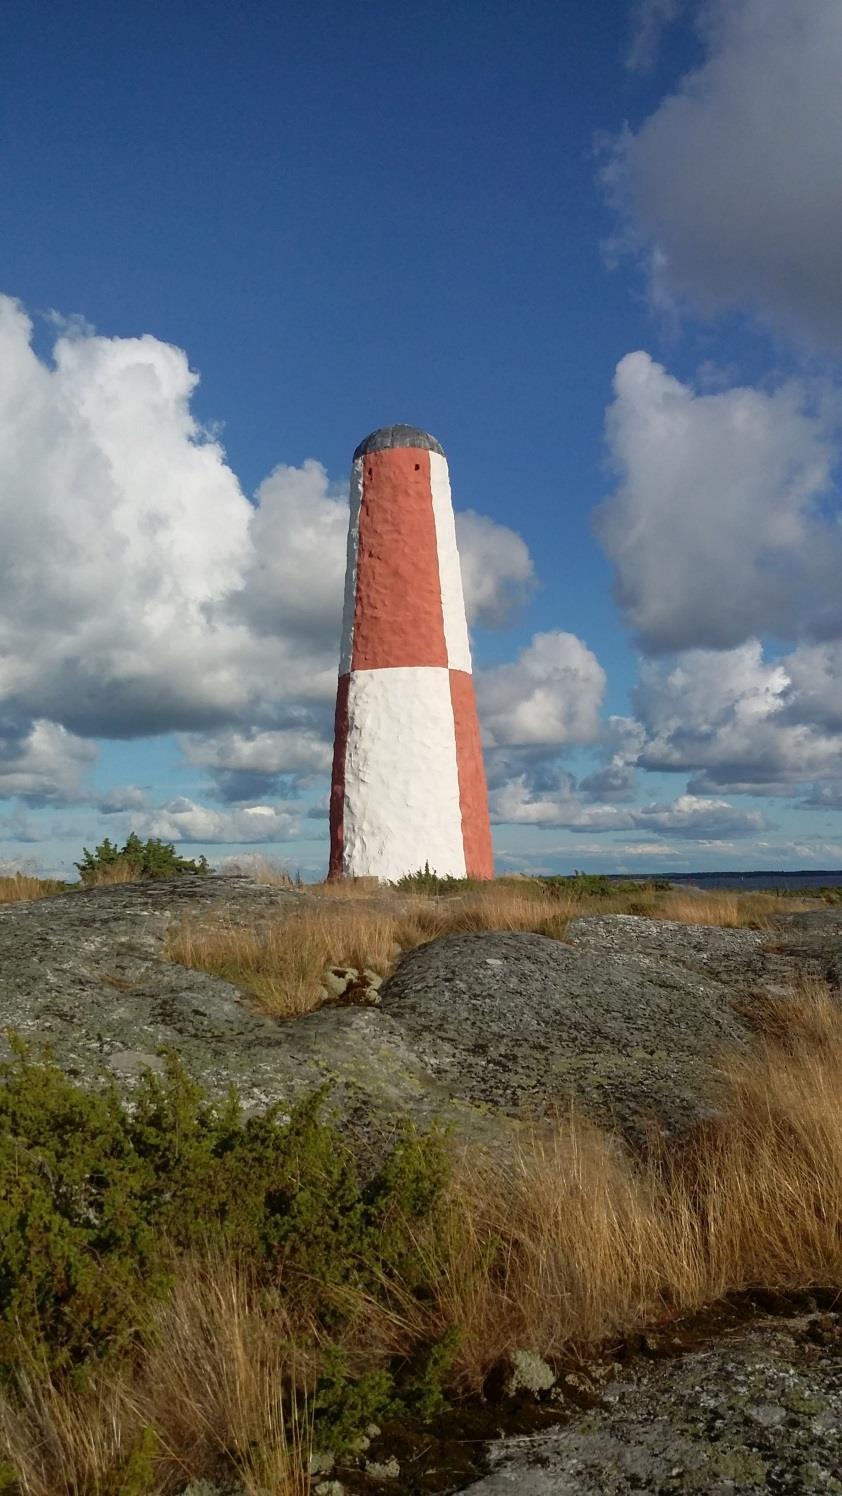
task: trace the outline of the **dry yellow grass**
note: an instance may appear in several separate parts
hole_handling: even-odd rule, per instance
[[[6,1474],[10,1466],[22,1496],[80,1496],[86,1492],[114,1489],[114,1480],[125,1467],[143,1432],[121,1386],[103,1383],[86,1393],[33,1376],[10,1392],[0,1393],[0,1444],[4,1463],[0,1468]]]
[[[623,914],[687,924],[740,928],[769,929],[779,915],[817,908],[816,901],[762,892],[742,892],[726,890],[698,891],[675,889],[664,890],[633,888],[624,891],[621,884],[614,893],[604,896],[565,894],[556,894],[571,916]]]
[[[735,1005],[759,1035],[763,1048],[758,1052],[767,1055],[770,1046],[784,1051],[792,1047],[802,1051],[808,1042],[815,1048],[834,1046],[839,1028],[839,1006],[826,981],[813,972],[805,972],[797,979],[784,998],[759,992],[739,1001]]]
[[[222,870],[231,874],[248,876],[260,884],[288,889],[292,889],[298,886],[288,868],[275,859],[259,854],[255,854],[236,860],[226,862]]]
[[[161,1310],[140,1356],[121,1374],[97,1375],[83,1391],[34,1378],[17,1389],[17,1397],[0,1397],[0,1435],[4,1458],[14,1467],[21,1496],[83,1496],[87,1492],[166,1493],[179,1492],[190,1479],[236,1474],[247,1496],[307,1496],[310,1429],[285,1389],[307,1381],[314,1363],[314,1348],[298,1353],[288,1319],[278,1307],[270,1307],[234,1259],[182,1264],[171,1297]],[[306,1341],[305,1325],[300,1321],[295,1330],[299,1342]]]
[[[563,938],[570,918],[576,912],[573,904],[548,895],[547,891],[502,884],[492,884],[485,890],[479,890],[460,899],[440,900],[437,907],[443,926],[442,933],[497,931],[517,931],[541,933],[552,938]]]
[[[351,967],[387,976],[400,953],[445,934],[490,931],[530,931],[563,940],[570,918],[589,913],[630,913],[687,923],[770,929],[774,916],[806,904],[765,894],[714,893],[699,895],[678,891],[618,893],[608,898],[565,896],[529,879],[503,879],[467,892],[438,897],[378,887],[372,880],[349,880],[317,886],[298,907],[250,926],[223,918],[181,923],[170,932],[165,953],[171,960],[224,977],[247,988],[265,1011],[276,1017],[292,1017],[311,1011],[324,1000],[324,976],[329,967]]]
[[[383,887],[375,877],[350,877],[328,880],[307,886],[309,892],[338,901],[345,901],[353,899],[370,899],[373,894],[383,892]]]
[[[680,923],[741,928],[769,929],[780,914],[816,908],[815,900],[803,900],[761,892],[706,891],[695,894],[676,889],[655,897],[651,917],[672,920]]]
[[[170,932],[166,947],[167,958],[191,967],[208,971],[247,987],[265,1011],[277,1017],[292,1017],[313,1010],[324,1000],[323,979],[329,967],[350,967],[387,976],[400,953],[446,933],[492,930],[534,930],[560,938],[566,929],[567,914],[557,901],[543,895],[496,891],[492,889],[461,898],[435,899],[413,895],[401,898],[376,897],[368,891],[365,901],[352,895],[348,904],[339,895],[322,906],[309,904],[251,926],[220,919],[181,923]]]
[[[311,1434],[285,1393],[292,1385],[309,1382],[315,1362],[315,1346],[310,1328],[301,1317],[294,1328],[278,1304],[269,1305],[246,1272],[233,1260],[218,1257],[210,1262],[198,1262],[180,1274],[172,1297],[161,1313],[143,1365],[139,1405],[145,1424],[154,1427],[165,1450],[177,1451],[181,1467],[189,1450],[191,1474],[205,1474],[214,1456],[226,1455],[234,1464],[248,1496],[297,1496],[310,1488],[304,1477]]]
[[[759,1286],[790,1291],[817,1285],[842,1289],[842,1010],[827,990],[816,984],[766,1007],[767,1031],[750,1053],[723,1056],[728,1098],[721,1119],[701,1129],[683,1148],[636,1160],[619,1141],[573,1115],[528,1136],[507,1156],[490,1159],[466,1152],[457,1173],[452,1198],[451,1250],[443,1268],[440,1301],[445,1323],[460,1326],[459,1369],[464,1386],[477,1389],[494,1361],[512,1347],[525,1345],[553,1358],[573,1346],[591,1346],[619,1333],[693,1312],[729,1293]],[[499,1246],[486,1270],[491,1241]]]
[[[64,891],[65,886],[60,880],[41,878],[29,873],[18,872],[12,875],[0,876],[0,903],[13,903],[40,899]]]
[[[247,987],[264,1010],[276,1016],[296,1016],[312,1010],[323,1001],[322,982],[329,966],[365,967],[384,975],[395,958],[395,922],[391,915],[337,908],[320,911],[296,912],[253,926],[239,926],[224,920],[180,924],[168,936],[166,956],[187,966],[205,970]]]

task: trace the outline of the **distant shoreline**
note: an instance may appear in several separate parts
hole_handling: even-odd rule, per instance
[[[613,881],[666,881],[672,884],[692,885],[704,888],[727,888],[759,890],[789,890],[803,888],[829,886],[842,886],[842,870],[760,870],[677,873],[662,870],[643,873],[613,874],[606,875]]]

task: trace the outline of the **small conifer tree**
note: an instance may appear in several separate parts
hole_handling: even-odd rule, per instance
[[[107,879],[109,870],[119,867],[126,869],[138,879],[166,878],[189,873],[205,874],[209,872],[209,866],[204,855],[197,859],[183,858],[176,853],[174,845],[159,838],[149,838],[145,842],[133,831],[121,848],[107,838],[91,852],[88,848],[83,848],[82,859],[74,864],[83,883],[94,883]]]

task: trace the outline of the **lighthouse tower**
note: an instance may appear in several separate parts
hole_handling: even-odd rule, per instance
[[[438,441],[415,427],[396,425],[376,430],[359,445],[354,455],[330,813],[330,876],[373,876],[390,881],[428,865],[439,875],[493,877],[493,862],[487,795],[447,463]]]

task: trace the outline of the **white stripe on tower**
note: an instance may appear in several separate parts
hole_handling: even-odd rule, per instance
[[[430,451],[430,481],[436,534],[444,630],[449,667],[471,673],[471,660],[462,583],[447,461],[442,454]]]
[[[462,832],[454,723],[448,669],[432,667],[395,667],[352,672],[349,689],[344,814],[344,872],[351,876],[374,876],[391,882],[427,863],[439,873],[462,877],[466,871]]]

